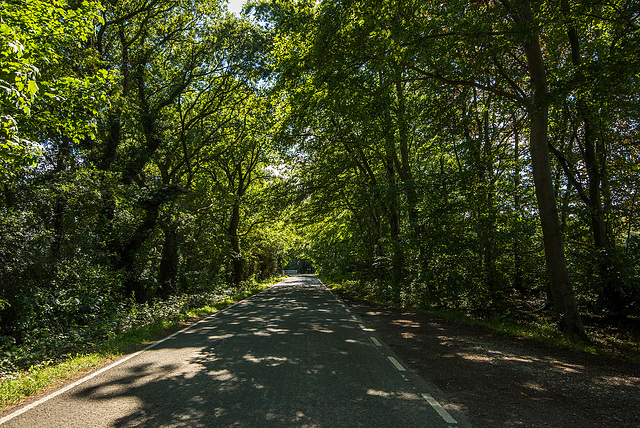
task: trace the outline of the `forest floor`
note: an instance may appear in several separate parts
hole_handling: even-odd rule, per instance
[[[458,323],[427,314],[375,305],[351,298],[343,293],[339,293],[348,305],[416,372],[439,387],[460,410],[464,412],[475,427],[640,427],[640,365],[572,349],[551,347],[529,339],[521,339],[497,333],[487,328]]]

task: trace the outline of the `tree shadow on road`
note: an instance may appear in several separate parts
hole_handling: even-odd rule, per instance
[[[103,383],[81,387],[75,394],[76,399],[97,402],[114,401],[130,411],[115,422],[116,427],[143,426],[296,426],[424,426],[424,421],[433,417],[433,411],[399,375],[394,379],[377,369],[381,361],[372,361],[383,356],[371,352],[371,347],[345,309],[323,288],[301,284],[273,288],[261,294],[259,298],[245,301],[207,321],[163,343],[133,360],[119,371],[117,376]]]

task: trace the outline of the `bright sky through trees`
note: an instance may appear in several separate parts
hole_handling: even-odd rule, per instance
[[[240,13],[243,6],[246,2],[246,0],[229,0],[228,5],[228,10],[232,13],[238,14]]]

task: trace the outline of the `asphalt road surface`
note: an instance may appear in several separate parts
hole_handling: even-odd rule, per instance
[[[405,369],[406,365],[332,293],[315,276],[295,276],[196,324],[143,351],[124,358],[112,365],[30,405],[17,409],[0,419],[1,427],[128,427],[133,426],[228,427],[456,427],[469,426],[464,416],[446,404],[446,397],[432,385]]]

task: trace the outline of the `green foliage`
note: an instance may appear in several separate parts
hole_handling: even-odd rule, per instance
[[[127,330],[166,318],[181,322],[195,305],[212,307],[219,300],[214,290],[222,290],[234,275],[234,261],[239,260],[237,288],[243,290],[247,281],[270,277],[280,270],[292,238],[275,205],[265,203],[278,186],[279,178],[266,170],[276,157],[269,134],[271,102],[266,91],[268,34],[253,23],[225,15],[219,2],[79,2],[27,0],[0,4],[1,111],[4,133],[0,135],[0,310],[3,370],[12,370],[90,348]],[[236,207],[238,214],[233,234],[230,219]]]
[[[47,359],[43,360],[42,348],[48,349],[50,342],[42,343],[39,347],[7,349],[6,344],[0,344],[0,410],[16,404],[25,398],[56,386],[66,380],[96,367],[124,353],[129,352],[143,344],[148,343],[177,328],[183,326],[183,322],[194,317],[203,317],[211,314],[264,289],[268,283],[262,284],[246,284],[239,290],[221,290],[214,292],[183,296],[164,302],[155,302],[153,306],[146,305],[140,306],[133,303],[129,306],[118,311],[110,317],[120,326],[121,332],[93,338],[98,341],[95,345],[80,352],[73,351],[66,354],[55,354],[49,351]],[[57,338],[69,346],[67,338]],[[28,368],[29,361],[37,362]],[[15,358],[19,354],[23,359]],[[24,368],[17,372],[15,368]],[[26,361],[27,356],[32,359]]]
[[[96,25],[102,22],[98,2],[85,1],[78,7],[73,8],[64,0],[49,1],[29,0],[17,2],[4,2],[0,7],[0,162],[0,191],[4,188],[9,180],[15,180],[25,167],[33,165],[41,153],[43,144],[35,139],[29,123],[41,100],[52,107],[51,101],[61,104],[75,97],[88,101],[88,96],[83,97],[82,92],[93,89],[97,80],[104,80],[106,73],[91,75],[86,80],[70,67],[69,51],[76,50],[92,36]],[[77,129],[84,118],[64,117],[61,124],[67,135],[79,135],[84,129]],[[48,73],[55,68],[57,76]]]
[[[134,301],[123,301],[104,291],[94,290],[86,291],[70,287],[55,293],[39,290],[35,296],[29,296],[28,308],[39,313],[30,313],[19,318],[29,324],[20,326],[25,332],[18,344],[7,335],[0,344],[0,373],[4,375],[48,362],[59,362],[78,352],[85,353],[100,349],[109,353],[120,353],[128,351],[138,345],[153,340],[163,332],[176,327],[194,316],[204,316],[221,309],[264,288],[263,284],[245,283],[238,287],[216,288],[204,293],[173,296],[166,300],[156,300],[150,303],[139,304]]]
[[[514,301],[546,301],[549,297],[544,254],[547,250],[540,226],[540,203],[559,206],[573,288],[583,311],[637,314],[638,259],[620,243],[637,230],[636,171],[638,120],[636,107],[617,108],[638,95],[637,69],[623,67],[637,37],[637,16],[627,14],[628,1],[614,4],[530,4],[536,24],[527,26],[516,13],[529,7],[529,2],[510,6],[505,3],[432,2],[337,2],[329,0],[317,3],[272,1],[259,2],[254,8],[274,34],[273,54],[278,72],[277,137],[288,145],[293,166],[289,174],[298,210],[294,216],[305,240],[304,251],[325,276],[352,279],[362,294],[379,300],[440,308],[461,308],[482,316],[515,314]],[[549,108],[549,140],[554,161],[556,200],[537,201],[532,159],[529,151],[533,93],[524,48],[533,38],[540,38],[542,59],[548,72],[549,97],[537,107]],[[608,70],[615,69],[623,75],[612,87]],[[597,237],[605,229],[608,243]]]
[[[504,3],[396,1],[252,1],[255,21],[225,14],[219,1],[125,2],[81,2],[25,0],[0,4],[0,336],[7,366],[28,364],[92,346],[138,324],[158,321],[159,313],[177,322],[189,315],[183,295],[206,295],[233,282],[237,287],[277,274],[292,259],[307,259],[324,274],[354,281],[365,295],[399,304],[458,309],[484,317],[511,315],[519,304],[545,305],[549,297],[539,207],[558,206],[572,286],[582,310],[619,317],[639,313],[638,194],[638,23],[629,2],[552,4]],[[549,177],[555,190],[543,205],[538,201],[530,145],[535,113],[548,109]],[[524,48],[536,39],[540,44],[549,96],[536,100]],[[534,26],[518,21],[530,5]]]

